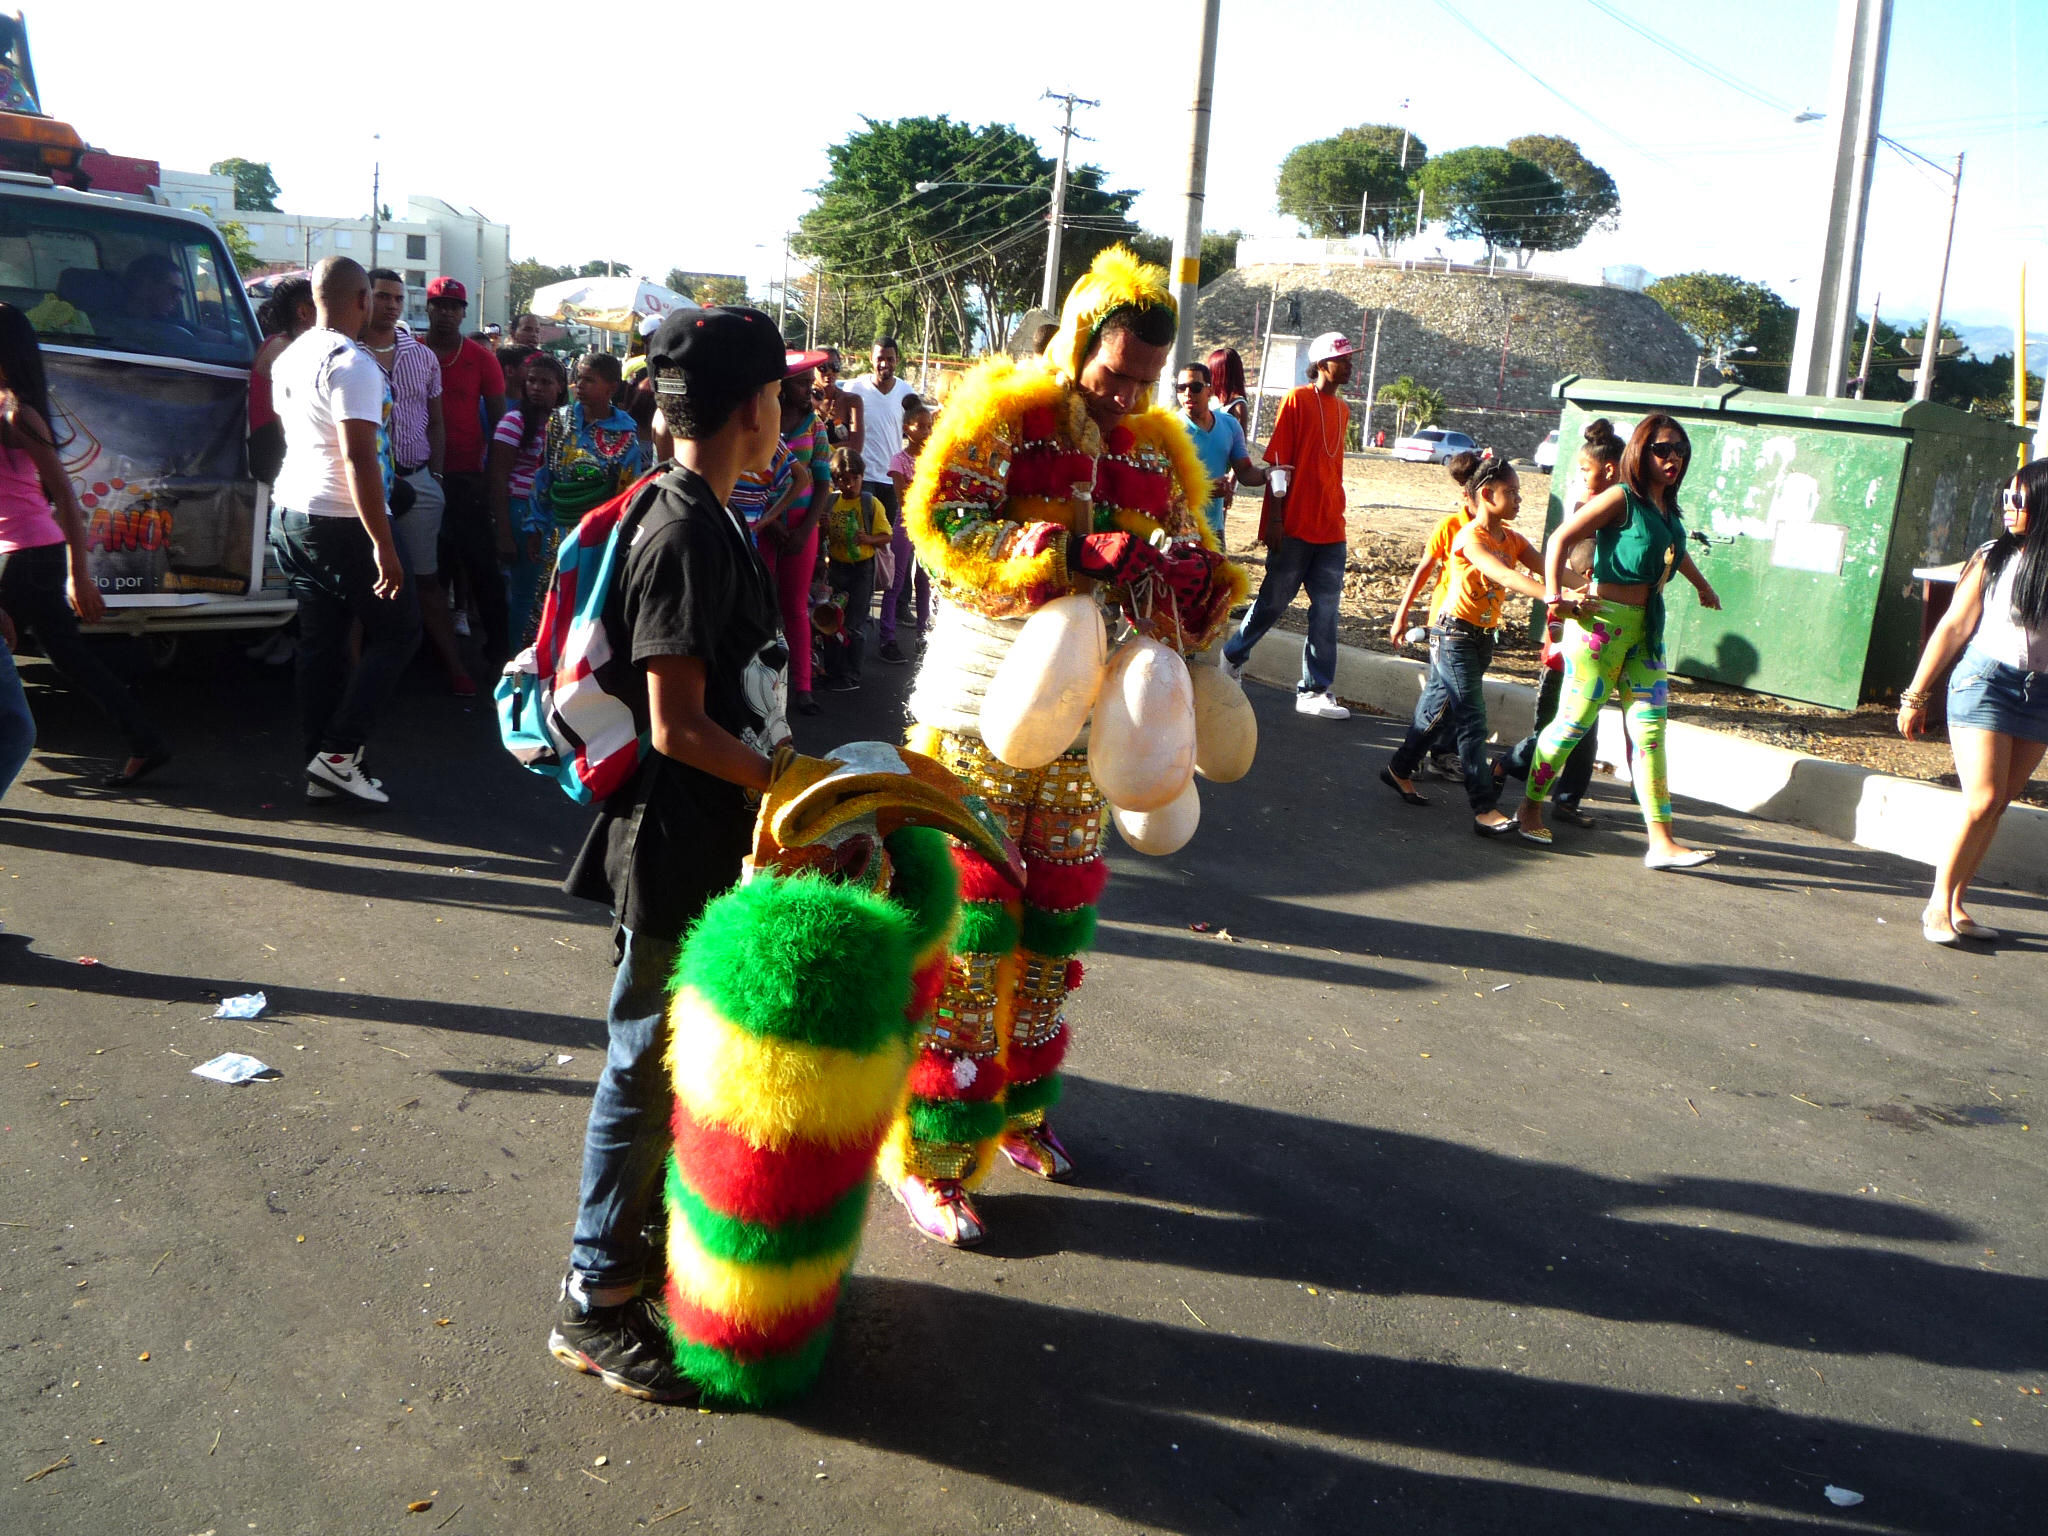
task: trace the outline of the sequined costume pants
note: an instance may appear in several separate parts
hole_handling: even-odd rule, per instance
[[[1098,900],[1108,875],[1100,850],[1107,805],[1088,772],[1085,750],[1071,750],[1046,768],[1026,771],[1001,764],[976,737],[913,726],[908,744],[944,763],[1000,817],[1026,857],[1027,883],[1021,901],[984,861],[955,845],[961,884],[961,920],[942,998],[918,1043],[907,1108],[883,1155],[885,1178],[908,1173],[974,1182],[987,1173],[996,1140],[1005,1130],[1038,1124],[1059,1095],[1059,1067],[1069,1042],[1064,1003],[1082,976],[1078,955],[1093,941]]]

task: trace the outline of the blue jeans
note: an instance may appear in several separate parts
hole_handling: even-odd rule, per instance
[[[671,1091],[665,1067],[669,983],[681,944],[621,929],[623,947],[607,1011],[609,1042],[606,1064],[597,1085],[586,1133],[578,1211],[570,1263],[594,1305],[614,1305],[629,1299],[638,1287],[650,1255],[643,1229],[657,1198],[670,1140]]]
[[[1329,693],[1334,683],[1339,602],[1341,597],[1346,549],[1345,542],[1311,543],[1285,536],[1269,552],[1265,576],[1253,605],[1236,632],[1224,645],[1224,658],[1231,666],[1242,666],[1260,639],[1270,630],[1305,585],[1309,601],[1308,635],[1298,693]]]
[[[1448,729],[1455,737],[1469,803],[1475,814],[1493,807],[1499,798],[1487,745],[1489,730],[1483,689],[1485,674],[1494,653],[1492,634],[1447,626],[1437,630],[1431,666],[1408,733],[1393,755],[1388,767],[1396,778],[1409,779],[1440,729]]]
[[[35,726],[12,654],[4,643],[0,643],[0,795],[4,795],[28,759],[35,740]]]

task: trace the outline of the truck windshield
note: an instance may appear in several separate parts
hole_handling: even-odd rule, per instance
[[[0,194],[0,300],[25,312],[44,343],[242,367],[252,363],[256,344],[242,294],[221,242],[210,230],[187,222],[109,208],[71,206],[54,198]]]

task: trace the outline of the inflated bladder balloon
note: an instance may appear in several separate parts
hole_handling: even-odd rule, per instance
[[[1195,767],[1200,776],[1219,783],[1236,782],[1250,770],[1257,750],[1257,718],[1240,684],[1217,667],[1203,665],[1190,669],[1194,700],[1196,739]]]
[[[1107,638],[1100,610],[1091,598],[1076,595],[1059,598],[1043,606],[1025,623],[989,683],[980,711],[980,729],[987,748],[1004,764],[1026,770],[1046,767],[1075,741],[1095,702],[1106,668]]]
[[[1120,835],[1134,851],[1151,856],[1164,856],[1177,852],[1191,840],[1200,822],[1200,805],[1196,782],[1191,777],[1181,793],[1161,809],[1147,812],[1129,812],[1112,806],[1112,819]]]
[[[1179,654],[1156,639],[1140,636],[1127,641],[1112,657],[1097,698],[1090,731],[1089,764],[1092,775],[1110,805],[1129,812],[1154,811],[1171,803],[1191,781],[1196,754],[1194,696],[1188,669]]]

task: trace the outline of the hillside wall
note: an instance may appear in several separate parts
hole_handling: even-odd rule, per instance
[[[1382,385],[1404,374],[1445,393],[1449,409],[1443,423],[1525,456],[1558,421],[1550,386],[1567,374],[1662,383],[1690,383],[1697,353],[1692,341],[1653,299],[1622,289],[1416,270],[1268,265],[1235,269],[1201,291],[1196,308],[1197,348],[1237,347],[1254,382],[1261,348],[1254,327],[1255,305],[1260,325],[1278,286],[1281,331],[1309,337],[1336,329],[1372,344],[1366,312],[1386,310],[1376,377]],[[1362,358],[1349,388],[1356,416],[1362,416],[1367,369]],[[1373,414],[1373,427],[1393,431],[1392,410],[1383,406]],[[1299,305],[1298,320],[1289,312],[1290,299]]]

